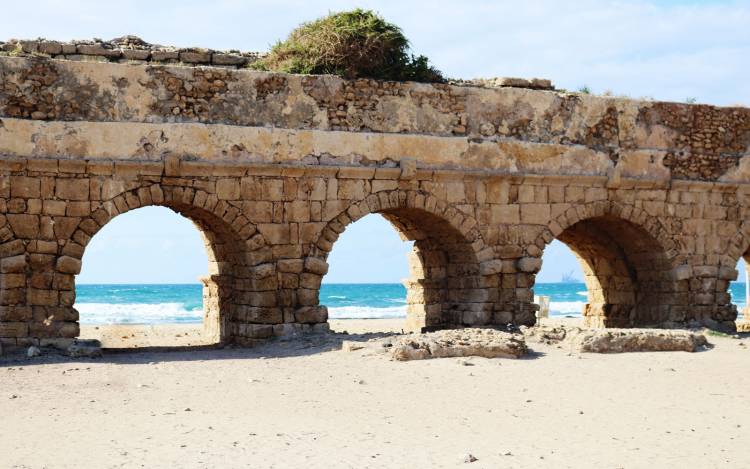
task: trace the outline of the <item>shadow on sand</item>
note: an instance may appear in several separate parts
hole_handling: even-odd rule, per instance
[[[354,334],[329,333],[325,334],[312,334],[272,339],[255,347],[241,347],[233,345],[167,346],[155,346],[131,348],[102,348],[102,357],[90,358],[73,358],[56,349],[44,348],[41,356],[30,358],[26,356],[25,349],[0,357],[0,366],[29,366],[59,363],[83,363],[102,362],[124,364],[147,364],[157,362],[202,361],[225,360],[260,358],[286,358],[312,355],[341,350],[343,341],[365,342],[375,339],[393,338],[403,335],[399,333],[376,333]]]
[[[394,332],[385,332],[350,334],[332,332],[323,334],[310,334],[272,339],[255,347],[242,347],[231,345],[175,346],[144,347],[132,348],[102,348],[102,357],[90,358],[73,358],[56,349],[44,349],[42,356],[29,358],[22,351],[0,358],[0,366],[30,366],[61,363],[95,363],[100,362],[122,364],[151,364],[163,362],[214,361],[219,360],[264,359],[268,358],[279,359],[313,355],[341,350],[344,341],[355,342],[365,342],[383,339],[384,344],[390,343],[394,339],[405,336],[405,334]],[[533,360],[544,357],[544,353],[530,349],[521,360]],[[384,352],[389,345],[383,345]],[[378,348],[369,347],[370,351]]]

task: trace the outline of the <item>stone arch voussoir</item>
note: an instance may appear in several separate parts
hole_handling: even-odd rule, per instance
[[[93,236],[108,223],[119,215],[141,208],[151,206],[161,206],[169,208],[197,223],[202,222],[196,216],[204,215],[212,222],[222,224],[238,241],[255,250],[262,249],[269,244],[251,221],[236,207],[203,190],[185,186],[164,185],[157,183],[149,183],[122,192],[102,201],[98,207],[94,208],[89,216],[83,217],[70,238],[80,246],[80,250],[73,252],[73,257],[82,258],[83,251]]]
[[[473,244],[474,250],[477,254],[486,247],[479,229],[477,221],[471,216],[432,195],[427,195],[420,191],[390,190],[371,194],[361,200],[353,202],[327,223],[314,245],[314,249],[309,257],[315,257],[324,261],[331,250],[333,244],[348,225],[368,215],[388,210],[403,209],[413,209],[420,210],[444,220],[453,228]]]
[[[673,238],[658,219],[649,215],[643,210],[632,205],[619,202],[597,201],[586,204],[580,204],[569,209],[551,220],[545,229],[539,234],[534,243],[541,250],[564,231],[579,222],[598,217],[608,216],[628,222],[641,229],[662,247],[666,256],[675,266],[680,263],[680,253],[674,248],[677,244]]]

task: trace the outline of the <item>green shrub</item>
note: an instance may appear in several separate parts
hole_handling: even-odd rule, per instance
[[[291,32],[287,39],[276,43],[267,55],[250,66],[256,69],[301,74],[332,74],[347,78],[369,78],[404,81],[440,82],[444,81],[442,74],[430,65],[427,57],[412,55],[409,50],[409,43],[398,26],[388,22],[372,11],[357,9],[352,11],[333,13],[309,23],[304,23]]]

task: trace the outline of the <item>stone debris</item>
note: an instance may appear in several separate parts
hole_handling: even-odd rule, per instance
[[[650,329],[585,329],[575,334],[569,339],[580,352],[599,353],[645,352],[656,351],[678,351],[695,352],[708,345],[706,337],[702,334],[684,330]]]
[[[750,332],[750,321],[737,321],[736,326],[737,333],[738,332]]]
[[[580,330],[580,328],[568,328],[561,326],[542,326],[528,327],[522,326],[520,329],[527,340],[532,340],[539,343],[554,344],[563,341],[568,334],[568,329],[575,330]]]
[[[31,345],[27,350],[27,357],[31,358],[36,357],[41,355],[41,351],[38,347]]]
[[[96,38],[92,40],[76,40],[69,42],[49,40],[42,38],[31,40],[10,39],[6,42],[0,42],[0,54],[15,56],[44,56],[60,59],[79,61],[96,61],[130,63],[145,63],[149,62],[169,64],[178,64],[190,66],[209,65],[231,68],[243,68],[257,60],[265,54],[260,52],[242,52],[238,50],[220,51],[202,48],[179,48],[149,43],[136,36],[127,35],[122,37],[106,40]]]
[[[683,351],[694,352],[709,344],[707,340],[703,334],[684,330],[662,329],[624,329],[612,328],[606,329],[557,326],[538,326],[529,328],[520,328],[527,340],[550,345],[559,344],[566,344],[570,346],[572,351],[591,353],[614,353],[660,351]]]
[[[67,348],[66,352],[70,357],[75,358],[88,357],[86,358],[102,357],[101,343],[97,340],[77,340]]]
[[[363,351],[379,353],[385,353],[391,350],[395,341],[398,341],[401,336],[397,335],[398,336],[380,337],[362,341],[352,340],[344,340],[341,345],[341,350],[346,352]]]
[[[523,335],[504,332],[492,329],[468,328],[464,329],[445,330],[429,333],[409,335],[401,338],[395,342],[391,350],[392,357],[398,361],[418,360],[434,358],[475,356],[487,358],[519,358],[525,355],[528,351]]]
[[[556,90],[550,79],[545,79],[535,78],[529,79],[513,77],[492,77],[490,78],[476,78],[468,80],[459,80],[451,81],[451,84],[467,86],[490,88],[510,87],[515,88],[524,88],[538,90]]]

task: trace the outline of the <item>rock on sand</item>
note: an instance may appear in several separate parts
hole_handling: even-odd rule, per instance
[[[410,335],[402,338],[394,343],[391,352],[394,359],[401,361],[427,359],[431,358],[477,356],[488,358],[519,358],[529,352],[522,334],[513,334],[492,329],[467,328],[467,329],[446,330],[429,333]]]

